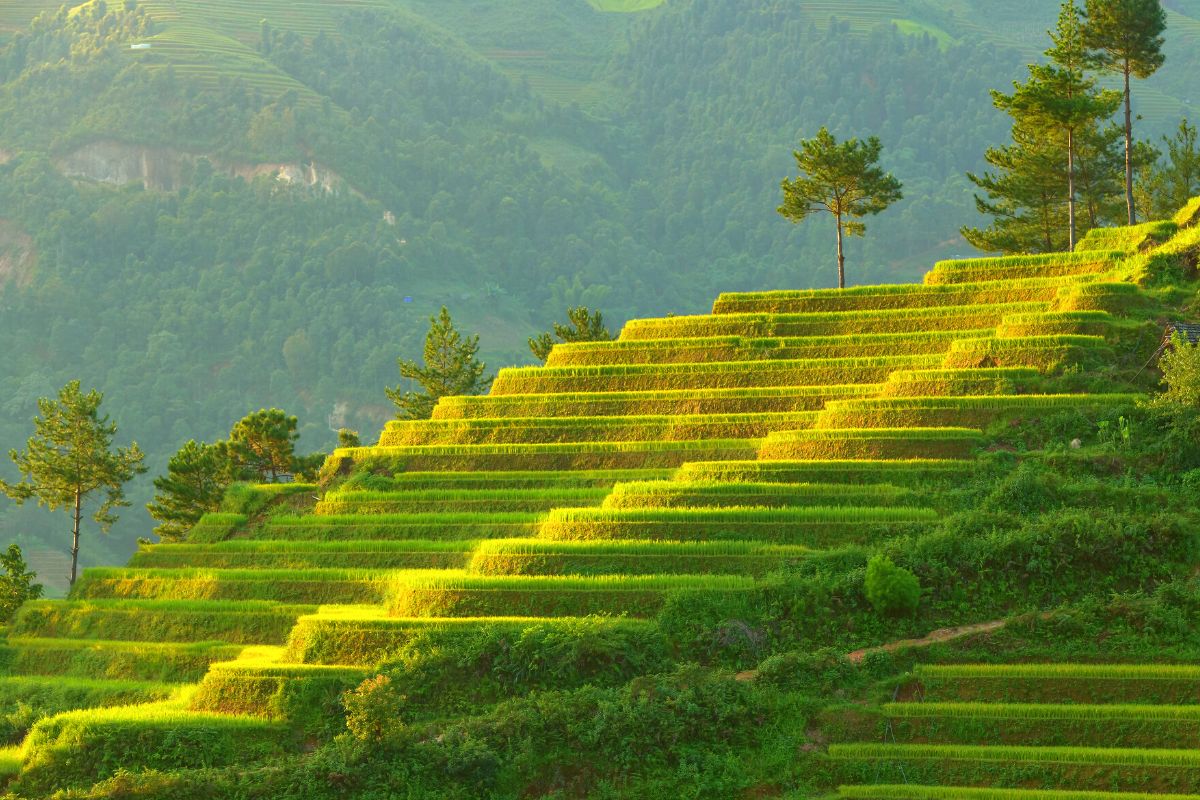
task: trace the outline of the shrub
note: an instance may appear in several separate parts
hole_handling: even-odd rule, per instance
[[[921,589],[919,581],[913,573],[896,565],[885,555],[877,554],[868,562],[865,580],[865,592],[868,599],[877,612],[888,615],[912,614],[920,603]]]
[[[29,570],[23,558],[21,548],[16,544],[11,544],[6,552],[0,554],[0,565],[4,570],[4,574],[0,576],[0,624],[7,624],[22,604],[28,600],[36,600],[42,596],[43,588],[41,584],[32,583],[37,574]]]
[[[344,695],[343,702],[346,713],[346,726],[352,736],[359,741],[372,742],[382,742],[388,734],[403,726],[402,717],[406,699],[392,684],[391,677],[380,674],[365,679],[359,686]]]

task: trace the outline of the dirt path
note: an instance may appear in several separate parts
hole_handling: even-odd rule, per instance
[[[849,653],[847,657],[852,663],[859,663],[868,654],[879,652],[894,652],[905,648],[929,646],[936,643],[948,641],[979,633],[994,631],[1005,626],[1009,620],[995,620],[987,622],[963,626],[938,629],[919,639],[912,639],[900,640],[878,646],[860,649]]]

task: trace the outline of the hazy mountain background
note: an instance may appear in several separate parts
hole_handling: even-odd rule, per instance
[[[992,108],[987,89],[1006,88],[1043,49],[1058,6],[1049,0],[830,0],[293,0],[98,0],[72,8],[38,0],[0,0],[0,449],[23,446],[37,399],[76,377],[106,393],[106,410],[147,450],[150,473],[130,494],[135,504],[110,537],[84,542],[85,563],[121,562],[153,525],[143,509],[152,477],[186,438],[218,439],[247,411],[274,405],[301,416],[304,450],[328,448],[341,424],[360,429],[370,440],[392,412],[382,387],[398,382],[395,358],[417,356],[428,318],[444,303],[466,330],[478,331],[491,366],[529,362],[525,340],[579,303],[602,308],[616,324],[631,316],[705,312],[721,290],[830,286],[834,280],[832,227],[821,220],[793,227],[774,213],[794,142],[825,124],[839,136],[877,134],[885,144],[885,165],[905,182],[906,199],[869,224],[868,238],[848,249],[848,276],[853,283],[913,281],[936,259],[970,252],[956,230],[977,221],[964,171],[981,169],[984,149],[1007,139],[1006,117]],[[1141,135],[1158,139],[1200,102],[1200,0],[1168,0],[1167,65],[1135,94]],[[0,540],[21,542],[53,584],[68,540],[67,517],[0,502]]]

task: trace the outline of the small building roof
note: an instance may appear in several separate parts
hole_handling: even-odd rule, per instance
[[[1177,335],[1183,338],[1184,340],[1193,345],[1200,344],[1200,323],[1169,322],[1164,331],[1164,344],[1169,344]]]

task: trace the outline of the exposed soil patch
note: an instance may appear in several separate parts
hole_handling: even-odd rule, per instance
[[[20,287],[29,285],[37,255],[32,238],[10,221],[0,218],[0,287],[11,282]]]
[[[984,633],[996,630],[1003,627],[1007,624],[1007,620],[996,620],[987,622],[970,625],[938,629],[921,638],[901,640],[874,647],[859,649],[848,654],[847,658],[852,662],[857,663],[861,662],[866,655],[878,652],[893,652],[903,649],[914,647],[923,647],[980,633]]]

